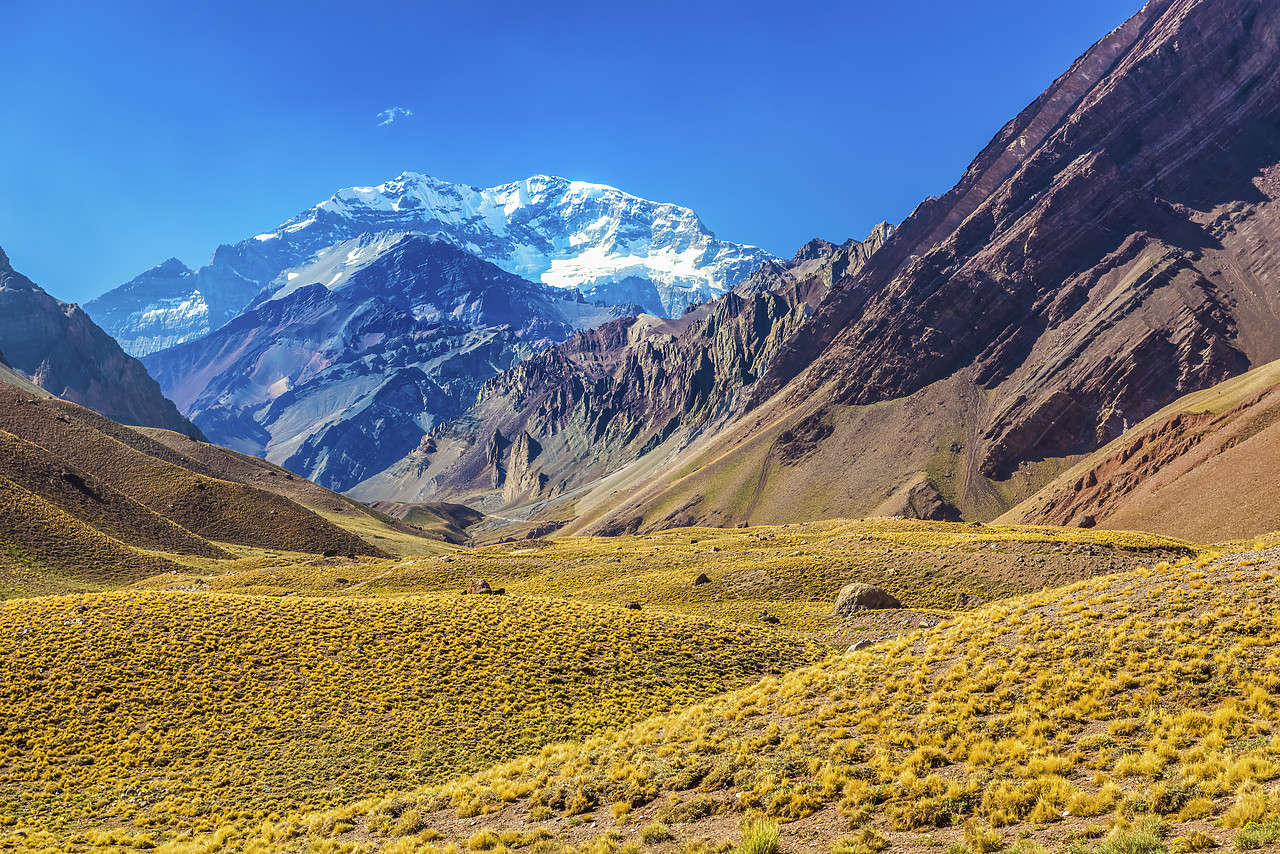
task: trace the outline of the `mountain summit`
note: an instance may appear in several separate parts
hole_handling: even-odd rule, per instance
[[[687,305],[719,295],[746,278],[771,256],[759,249],[719,241],[691,209],[648,201],[608,186],[541,175],[484,190],[407,171],[395,179],[375,187],[345,189],[273,231],[256,236],[258,241],[334,243],[333,236],[399,230],[416,230],[441,235],[467,251],[521,277],[559,287],[580,288],[589,299],[614,304],[635,302],[653,313],[678,316]]]
[[[300,268],[313,264],[320,253],[340,243],[379,234],[416,232],[435,236],[518,276],[548,285],[583,291],[589,301],[610,304],[637,304],[656,314],[679,316],[687,305],[727,292],[772,257],[760,249],[718,240],[688,208],[648,201],[607,186],[544,176],[486,189],[451,183],[408,171],[381,186],[345,188],[277,228],[233,245],[219,246],[208,265],[192,271],[171,260],[87,303],[86,310],[132,354],[141,356],[206,335],[241,313],[262,291],[275,292],[290,285]]]
[[[12,267],[6,254],[0,251],[0,361],[51,394],[92,409],[124,424],[168,429],[195,437],[202,435],[190,422],[183,418],[139,362],[125,353],[79,306],[59,301]]]

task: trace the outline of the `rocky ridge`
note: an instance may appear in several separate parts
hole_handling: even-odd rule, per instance
[[[197,437],[201,434],[162,393],[160,388],[138,361],[125,353],[79,306],[58,301],[12,267],[6,254],[0,249],[0,345],[6,365],[55,396],[80,404],[125,424],[165,428]]]
[[[854,276],[814,320],[811,337],[791,342],[757,392],[757,402],[783,389],[794,400],[829,385],[835,402],[858,405],[907,396],[966,367],[979,387],[996,393],[987,413],[973,463],[984,476],[1004,476],[1021,462],[1088,451],[1182,393],[1211,384],[1278,356],[1280,294],[1270,283],[1277,264],[1275,195],[1280,188],[1280,50],[1275,39],[1280,16],[1272,6],[1248,0],[1155,1],[1091,49],[1041,97],[1001,131],[947,196],[924,203],[901,227],[891,248]]]
[[[738,413],[775,352],[801,328],[828,291],[834,273],[863,263],[892,232],[887,225],[879,227],[866,242],[850,241],[842,246],[815,240],[788,263],[769,262],[729,294],[668,321],[650,316],[623,318],[579,334],[491,379],[480,389],[478,403],[458,419],[440,426],[406,460],[351,490],[352,496],[420,503],[445,494],[489,510],[545,500],[572,491],[662,447],[664,454]]]

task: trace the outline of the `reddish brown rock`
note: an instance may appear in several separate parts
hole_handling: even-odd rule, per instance
[[[826,387],[839,404],[863,404],[903,397],[964,369],[990,398],[980,416],[975,464],[981,476],[1003,478],[1021,462],[1088,452],[1179,395],[1280,357],[1280,214],[1275,203],[1280,177],[1280,7],[1258,0],[1156,0],[1096,45],[992,141],[949,194],[923,203],[864,268],[840,281],[838,293],[820,308],[806,335],[789,340],[754,393],[758,404],[779,391],[798,402]]]

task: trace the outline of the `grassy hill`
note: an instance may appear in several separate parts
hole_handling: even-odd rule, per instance
[[[886,587],[909,608],[951,610],[958,601],[985,601],[1054,586],[1104,573],[1196,554],[1200,548],[1176,539],[1140,534],[1026,527],[968,525],[882,519],[862,521],[838,521],[745,529],[678,529],[649,535],[524,541],[398,561],[297,559],[245,566],[237,565],[202,573],[199,583],[214,591],[275,595],[384,597],[430,592],[459,593],[476,577],[516,595],[550,596],[599,605],[637,604],[648,609],[757,624],[763,611],[778,617],[782,625],[801,631],[827,631],[839,626],[831,611],[837,592],[855,580]],[[190,580],[157,578],[156,585],[187,584]]]
[[[204,573],[214,566],[234,565],[244,549],[262,554],[284,552],[341,555],[434,554],[452,549],[441,536],[382,514],[267,463],[172,432],[125,427],[83,407],[34,392],[0,371],[0,572],[0,597],[111,589],[152,576]]]
[[[857,652],[842,652],[683,708],[580,740],[542,748],[474,775],[395,792],[415,775],[370,772],[403,768],[393,747],[381,765],[371,760],[359,726],[340,753],[358,784],[329,791],[338,807],[271,816],[261,777],[244,786],[249,774],[308,762],[275,739],[337,718],[368,719],[340,700],[282,710],[277,698],[241,720],[238,733],[247,743],[258,730],[253,763],[229,777],[188,748],[182,733],[194,730],[221,747],[207,718],[173,729],[125,727],[109,752],[110,738],[62,745],[28,768],[20,818],[10,801],[3,844],[15,849],[115,843],[125,851],[172,837],[160,851],[533,852],[693,852],[762,850],[760,827],[777,826],[782,851],[874,852],[882,850],[1143,852],[1273,848],[1280,837],[1280,799],[1269,786],[1280,776],[1278,623],[1280,548],[1262,549],[1117,573],[994,603]],[[513,605],[497,597],[350,603],[193,595],[181,604],[276,621],[273,615],[369,613],[367,651],[375,629],[406,607],[423,620],[428,602],[496,613]],[[121,595],[43,601],[51,633],[64,639],[108,614],[148,612],[145,596]],[[179,770],[201,768],[187,790],[110,786],[118,773],[162,738]],[[282,668],[277,684],[315,680],[315,691],[343,684],[353,640],[303,632],[299,650],[317,649],[332,675]],[[610,619],[606,609],[537,601],[513,625],[546,610],[529,635],[503,636],[503,648],[542,643],[557,619]],[[97,804],[82,800],[81,815],[107,816],[101,827],[68,832],[40,816],[71,812],[83,789],[99,793]],[[495,682],[463,675],[430,691],[474,698]],[[197,677],[185,700],[213,716],[229,701],[195,687],[209,682]],[[21,748],[8,735],[9,774],[34,746],[30,733]],[[613,633],[631,619],[644,638],[647,616],[614,612]],[[552,662],[569,666],[592,651],[579,642]],[[211,632],[204,644],[225,657],[235,644]],[[513,699],[483,726],[485,733],[522,705]],[[608,718],[602,694],[578,720]],[[261,664],[253,660],[239,690],[254,692]],[[719,647],[702,626],[684,625],[705,642],[702,655]],[[372,664],[368,685],[386,685],[386,664]],[[3,637],[11,637],[18,603],[9,604]],[[386,704],[386,688],[373,690],[368,705]],[[70,686],[72,679],[43,676],[49,684]],[[657,648],[675,650],[659,629]],[[50,716],[56,700],[35,701]],[[454,723],[449,738],[471,733]],[[399,720],[394,701],[383,719]],[[613,638],[594,634],[587,647]]]
[[[634,844],[664,853],[724,848],[739,837],[738,823],[759,813],[781,823],[785,850],[829,851],[845,837],[874,848],[882,837],[901,847],[962,842],[970,818],[1011,844],[1025,831],[1051,848],[1066,822],[1007,793],[1044,770],[1050,806],[1110,791],[1097,773],[1136,793],[1169,778],[1167,761],[1154,776],[1116,776],[1115,762],[1158,750],[1167,714],[1217,722],[1223,703],[1242,709],[1254,740],[1264,721],[1232,660],[1256,681],[1268,666],[1269,623],[1268,551],[1219,570],[1204,548],[1165,538],[1095,531],[870,520],[736,530],[685,529],[638,537],[532,541],[407,560],[332,557],[227,546],[230,558],[188,558],[188,565],[108,593],[0,602],[0,706],[0,851],[323,851],[502,850],[610,852]],[[829,614],[836,589],[851,580],[883,581],[911,609],[838,619]],[[1126,795],[1093,817],[1089,834],[1141,815],[1139,795]],[[1235,765],[1235,749],[1200,722],[1186,724]],[[476,576],[508,589],[505,596],[457,595]],[[927,821],[898,815],[921,798],[935,800]],[[845,655],[843,643],[858,638],[875,642],[867,651]],[[1215,816],[1227,810],[1227,794],[1208,795]],[[997,597],[1027,593],[973,609],[974,596]],[[1042,588],[1063,577],[1074,583],[1055,592]],[[782,618],[775,626],[759,619],[766,609]]]

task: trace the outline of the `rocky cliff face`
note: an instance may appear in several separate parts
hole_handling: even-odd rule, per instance
[[[1277,287],[1280,169],[1280,7],[1257,0],[1156,0],[1089,51],[1041,97],[1001,131],[947,196],[925,202],[901,227],[888,248],[852,277],[815,317],[809,335],[788,344],[755,394],[759,404],[778,392],[798,401],[826,388],[836,404],[858,405],[903,398],[965,369],[989,399],[968,449],[977,475],[1004,480],[1022,464],[1086,452],[1187,390],[1206,386],[1280,354],[1280,291]]]
[[[136,359],[130,357],[76,305],[63,303],[14,270],[7,256],[0,250],[0,347],[12,368],[52,394],[94,410],[120,422],[140,426],[161,427],[194,436],[201,435],[162,394],[160,388]]]
[[[440,429],[401,464],[353,489],[352,495],[420,502],[441,494],[480,502],[486,508],[527,504],[563,494],[662,448],[665,453],[740,412],[749,392],[782,344],[796,334],[829,290],[834,273],[863,263],[890,233],[886,225],[864,243],[851,241],[842,247],[816,240],[787,264],[769,262],[729,294],[669,321],[649,316],[623,318],[579,334],[558,347],[550,348],[485,383],[476,405],[462,417]]]
[[[409,232],[433,234],[510,273],[556,288],[583,291],[589,301],[613,305],[636,303],[656,314],[679,314],[688,303],[705,301],[740,283],[771,256],[757,248],[720,241],[686,208],[644,200],[605,186],[542,176],[485,190],[408,172],[379,186],[345,189],[272,231],[215,250],[209,264],[191,272],[173,259],[88,303],[85,309],[132,354],[141,356],[209,334],[239,314],[258,294],[322,280],[313,277],[322,266],[341,276],[350,251],[356,263],[365,263],[380,242],[385,245]]]
[[[618,309],[586,304],[577,293],[524,281],[445,242],[413,234],[342,243],[334,258],[322,257],[293,280],[208,336],[146,357],[147,364],[170,395],[215,442],[268,459],[333,489],[346,489],[384,470],[413,450],[436,422],[459,414],[474,401],[481,384],[500,371],[581,329],[608,320]]]

